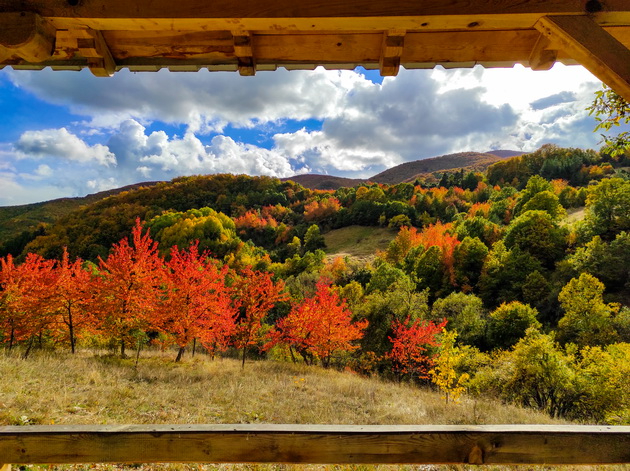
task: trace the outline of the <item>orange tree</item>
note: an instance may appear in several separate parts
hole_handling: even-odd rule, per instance
[[[397,321],[393,326],[393,336],[389,338],[393,345],[391,351],[385,355],[393,362],[393,370],[400,375],[408,375],[412,378],[424,379],[428,379],[429,370],[434,366],[434,360],[427,352],[430,347],[438,347],[439,343],[436,337],[443,329],[447,323],[447,319],[437,324],[432,321],[423,321],[417,320],[413,322],[408,319],[403,323]]]
[[[175,246],[171,250],[171,257],[166,266],[166,296],[160,307],[159,322],[162,330],[173,336],[179,347],[176,361],[180,361],[188,344],[197,338],[206,349],[212,352],[227,348],[229,337],[234,333],[236,311],[230,296],[230,289],[224,284],[227,267],[219,268],[216,263],[205,254],[199,254],[197,244],[192,244],[188,251],[180,250]]]
[[[28,356],[36,335],[40,335],[51,325],[50,307],[51,291],[54,284],[53,267],[55,262],[47,260],[36,254],[28,254],[24,263],[16,267],[10,255],[0,260],[0,332],[3,336],[3,340],[8,343],[8,350],[21,341],[29,341],[24,357]]]
[[[68,341],[73,354],[75,353],[77,336],[83,330],[93,330],[95,320],[90,307],[93,301],[92,274],[83,268],[81,259],[77,258],[74,262],[70,263],[67,250],[64,246],[62,258],[55,268],[55,283],[51,295],[51,308],[56,318],[54,335]]]
[[[157,242],[153,241],[148,232],[142,235],[142,227],[138,218],[132,232],[132,243],[125,238],[115,245],[106,260],[99,258],[100,277],[95,285],[97,290],[97,307],[99,312],[98,327],[104,333],[120,341],[120,356],[125,357],[125,344],[141,331],[156,323],[155,316],[158,303],[161,297],[164,280],[163,261],[158,254]]]
[[[271,333],[271,342],[267,345],[283,344],[288,345],[293,356],[293,350],[297,351],[304,359],[307,364],[311,364],[318,358],[324,366],[328,367],[334,353],[341,351],[352,351],[359,347],[352,343],[363,337],[363,330],[367,327],[368,321],[352,322],[352,315],[345,302],[329,284],[319,281],[316,286],[316,293],[311,297],[306,298],[301,302],[293,304],[291,312],[277,323],[276,330]]]
[[[242,350],[242,364],[244,368],[247,348],[258,343],[264,319],[269,311],[279,302],[287,300],[288,296],[284,291],[284,283],[280,281],[276,283],[272,279],[272,274],[267,272],[255,271],[250,267],[245,267],[233,283],[233,299],[239,302],[239,314],[233,343],[235,347]]]

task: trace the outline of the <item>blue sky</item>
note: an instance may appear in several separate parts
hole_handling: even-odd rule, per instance
[[[599,148],[599,136],[593,132],[595,121],[585,110],[602,83],[581,67],[557,65],[551,71],[535,72],[520,66],[510,69],[402,70],[397,77],[380,78],[377,71],[289,71],[259,72],[255,77],[242,77],[234,73],[169,73],[132,73],[123,70],[111,78],[95,78],[89,71],[71,72],[0,70],[0,206],[31,203],[67,196],[79,196],[142,181],[167,180],[182,175],[228,172],[287,177],[302,173],[321,173],[360,178],[368,177],[399,163],[456,152],[501,149],[532,151],[549,142],[570,147]]]

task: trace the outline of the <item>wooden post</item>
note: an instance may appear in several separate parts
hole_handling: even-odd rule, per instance
[[[0,464],[0,471],[11,471],[11,464],[3,464],[5,465]]]

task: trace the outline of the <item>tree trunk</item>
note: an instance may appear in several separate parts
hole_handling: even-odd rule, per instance
[[[184,354],[185,348],[180,346],[177,356],[175,361],[178,362],[181,360]]]
[[[120,350],[120,355],[121,359],[124,359],[125,357],[125,343],[124,339],[121,339]]]
[[[75,355],[75,347],[74,328],[72,316],[72,310],[69,306],[68,309],[68,323],[70,340],[71,348],[71,353]]]
[[[194,358],[196,351],[196,338],[193,339],[192,353],[192,357]]]
[[[22,358],[25,360],[27,359],[29,355],[34,342],[33,341],[33,337],[31,337],[28,344],[26,351],[24,353]]]
[[[246,346],[244,346],[242,352],[242,368],[243,370],[245,365],[246,351]]]

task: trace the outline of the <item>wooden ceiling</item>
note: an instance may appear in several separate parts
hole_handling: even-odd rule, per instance
[[[480,64],[486,67],[510,67],[517,63],[539,70],[549,69],[557,60],[566,64],[581,63],[630,102],[630,0],[142,0],[0,0],[0,68],[29,69],[79,70],[88,67],[96,76],[110,76],[124,67],[134,71],[154,71],[165,68],[175,71],[237,71],[243,76],[274,69],[312,69],[320,65],[330,69],[352,69],[358,66],[380,70],[382,75],[397,75],[399,68],[468,67]]]

